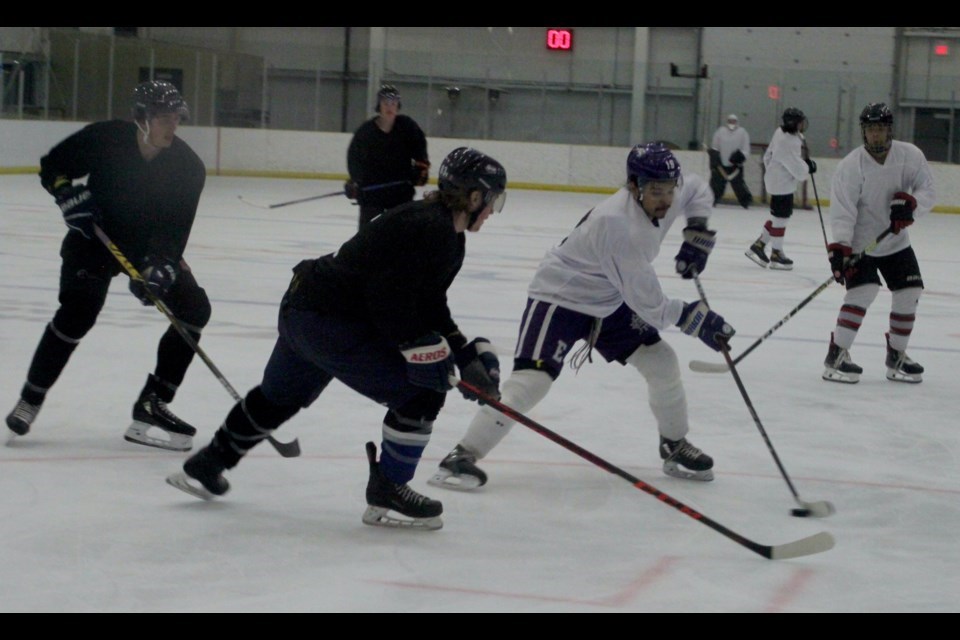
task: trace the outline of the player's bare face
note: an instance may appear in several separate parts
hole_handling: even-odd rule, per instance
[[[646,214],[652,219],[661,219],[665,217],[674,199],[676,188],[676,181],[667,181],[665,182],[649,182],[645,184],[641,193],[641,199],[640,203]]]
[[[149,144],[155,147],[162,148],[170,147],[173,142],[177,128],[181,122],[181,118],[180,114],[174,113],[169,113],[156,116],[149,120],[150,127],[148,139]]]
[[[483,209],[480,213],[477,219],[472,226],[469,227],[468,231],[473,232],[478,232],[482,227],[484,223],[493,213],[493,207],[490,205],[485,205]]]

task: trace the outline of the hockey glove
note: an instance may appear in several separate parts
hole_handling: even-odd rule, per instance
[[[358,200],[360,193],[360,187],[354,180],[349,180],[344,183],[344,192],[347,198],[353,200]]]
[[[415,160],[412,167],[411,180],[414,186],[423,186],[427,184],[429,177],[429,171],[430,165],[429,161],[417,161]]]
[[[135,279],[131,278],[129,287],[131,292],[136,297],[146,306],[153,305],[155,300],[162,300],[178,278],[179,268],[178,263],[167,259],[148,256],[145,261],[145,267],[140,271],[141,279]]]
[[[692,279],[695,271],[699,274],[704,271],[708,256],[715,244],[716,231],[700,227],[688,226],[683,231],[684,241],[676,257],[676,272],[681,275],[683,279]]]
[[[738,167],[742,166],[746,159],[743,153],[739,148],[730,155],[729,160],[730,164]]]
[[[90,241],[95,237],[94,225],[99,222],[99,209],[94,201],[92,192],[84,185],[75,185],[66,184],[56,190],[54,194],[57,204],[61,210],[66,225],[71,229],[80,233]]]
[[[809,174],[812,175],[817,172],[817,165],[815,161],[808,158],[804,158],[804,160],[807,165],[809,170]]]
[[[487,338],[478,337],[457,352],[456,361],[462,380],[478,388],[486,394],[498,400],[500,399],[499,385],[500,381],[500,367],[498,358],[494,348]],[[461,392],[467,400],[477,400],[482,406],[484,401],[475,394],[461,388]]]
[[[852,276],[856,269],[851,265],[852,247],[839,243],[832,243],[828,245],[828,255],[834,279],[840,284],[845,284],[846,280]]]
[[[914,220],[913,214],[917,204],[916,199],[911,195],[905,192],[900,191],[895,193],[891,202],[891,211],[890,216],[891,222],[890,229],[892,233],[897,234],[907,227],[913,224]]]
[[[435,332],[400,346],[401,353],[406,361],[407,377],[411,384],[443,393],[453,388],[449,378],[455,373],[453,353],[445,338]]]
[[[724,321],[723,317],[710,310],[704,302],[698,301],[686,305],[677,325],[685,334],[697,337],[713,350],[720,351],[735,333],[733,327]]]

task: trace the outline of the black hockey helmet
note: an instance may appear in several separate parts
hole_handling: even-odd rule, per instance
[[[804,113],[800,109],[793,107],[785,109],[782,115],[782,123],[781,127],[784,132],[789,133],[796,133],[800,128],[803,122],[807,119]]]
[[[175,86],[171,82],[157,80],[140,83],[134,90],[133,117],[139,121],[148,120],[159,115],[171,113],[179,114],[183,120],[189,119],[189,110],[186,103]]]
[[[859,118],[865,148],[871,153],[876,154],[883,154],[889,149],[892,144],[893,113],[886,104],[881,102],[867,104],[862,111]],[[883,145],[870,145],[867,140],[865,128],[872,124],[877,124],[884,125],[887,130],[887,135]]]
[[[380,102],[383,100],[392,100],[397,102],[398,109],[402,107],[400,92],[393,84],[382,84],[377,94],[377,102],[375,106],[376,113],[380,113]]]
[[[483,198],[483,206],[472,214],[469,226],[472,226],[479,214],[485,206],[490,205],[495,213],[502,211],[506,196],[507,177],[505,169],[498,161],[475,149],[467,147],[459,147],[450,152],[441,163],[438,173],[438,184],[440,192],[459,192],[465,195],[479,189]]]
[[[628,154],[626,169],[628,182],[635,183],[641,191],[647,182],[671,182],[680,183],[682,176],[680,164],[669,148],[662,142],[636,144]]]

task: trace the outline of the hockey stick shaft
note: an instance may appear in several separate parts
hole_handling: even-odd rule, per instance
[[[749,412],[790,491],[797,503],[821,517],[832,513],[832,508],[826,503],[808,503],[802,500],[799,495],[784,467],[748,395],[745,387],[736,369],[735,363],[731,357],[725,340],[720,340],[721,351]],[[694,269],[693,278],[702,302],[709,308],[705,293],[698,275]]]
[[[145,289],[145,293],[150,300],[167,318],[171,324],[184,340],[204,362],[236,402],[241,402],[242,398],[216,366],[205,352],[163,301]],[[143,282],[143,277],[134,266],[98,225],[94,225],[94,231],[100,240],[114,256],[131,279]],[[268,435],[267,439],[282,457],[296,457],[300,455],[299,441],[295,439],[289,443],[283,443]]]
[[[835,279],[831,276],[821,284],[810,294],[764,334],[732,361],[734,365],[738,364],[751,352],[759,346],[798,312],[833,283]],[[716,373],[725,372],[729,369],[729,365],[694,360],[688,364],[693,371]],[[873,250],[891,232],[888,228],[882,233],[865,249],[851,258],[850,265],[854,265],[862,259],[868,252]]]
[[[507,417],[544,436],[595,465],[625,480],[638,489],[652,496],[752,551],[768,559],[782,559],[817,553],[832,548],[834,542],[831,536],[825,532],[783,545],[763,545],[744,537],[679,501],[669,495],[567,439],[487,394],[476,386],[451,376],[451,382],[461,390],[469,392]]]
[[[267,206],[268,209],[274,209],[300,203],[317,200],[340,195],[346,195],[346,190],[342,190],[324,194],[273,204]],[[365,192],[374,191],[394,186],[409,184],[409,181],[395,181],[391,182],[363,187],[359,190]]]

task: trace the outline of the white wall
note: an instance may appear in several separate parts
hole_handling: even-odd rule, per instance
[[[184,126],[177,132],[199,154],[211,175],[234,175],[336,179],[346,179],[346,151],[352,134]],[[428,138],[428,146],[433,164],[430,176],[435,180],[440,160],[458,146],[473,146],[501,161],[507,170],[510,185],[519,188],[609,192],[624,183],[627,148],[469,140],[448,138]],[[39,166],[39,159],[57,142],[82,127],[84,123],[0,120],[0,174],[34,172]],[[960,213],[960,165],[931,162],[938,193],[938,204],[934,211]],[[838,159],[817,157],[818,169],[815,179],[822,205],[828,201],[830,180]],[[676,151],[684,171],[709,177],[707,154],[697,151]]]

